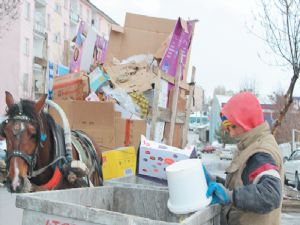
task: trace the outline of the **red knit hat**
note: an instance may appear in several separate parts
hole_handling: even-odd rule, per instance
[[[258,126],[264,122],[264,117],[262,109],[260,104],[258,100],[252,93],[248,92],[244,92],[237,94],[234,96],[226,103],[221,112],[232,124],[240,126],[246,131],[248,131]]]

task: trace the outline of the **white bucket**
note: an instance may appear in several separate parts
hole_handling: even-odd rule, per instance
[[[176,214],[185,214],[193,212],[205,207],[209,205],[212,199],[206,197],[207,187],[206,179],[204,173],[202,165],[202,161],[199,159],[187,159],[174,163],[166,168],[167,178],[168,182],[169,194],[168,207],[170,211]]]

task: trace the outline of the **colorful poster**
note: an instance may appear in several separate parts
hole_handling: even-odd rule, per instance
[[[57,75],[57,67],[53,64],[55,63],[48,62],[48,99],[52,99],[53,95],[53,87],[54,77],[56,73]]]
[[[82,51],[84,42],[87,35],[87,27],[84,21],[81,21],[79,27],[76,37],[74,51],[73,56],[71,59],[70,68],[70,72],[72,73],[79,72],[80,70],[81,59],[82,55]]]
[[[193,21],[189,21],[185,22],[179,18],[176,24],[172,34],[172,37],[162,59],[159,67],[166,73],[174,77],[176,76],[178,57],[179,49],[181,49],[182,53],[182,64],[183,68],[182,71],[184,71],[185,66],[188,53],[192,38],[194,25],[193,27]],[[181,79],[183,79],[183,74],[181,74]]]
[[[98,35],[97,36],[97,37],[94,48],[93,57],[93,64],[96,65],[100,64],[104,64],[106,58],[106,54],[108,45],[108,41],[105,38]]]

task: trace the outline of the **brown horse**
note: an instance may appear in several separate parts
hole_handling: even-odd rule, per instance
[[[89,186],[98,186],[102,185],[102,161],[101,153],[94,141],[90,139],[87,135],[79,131],[72,131],[72,151],[67,152],[65,146],[64,132],[62,128],[56,124],[51,115],[43,111],[47,95],[42,96],[37,102],[26,100],[22,100],[16,104],[12,95],[6,91],[7,119],[1,124],[0,135],[5,137],[7,145],[6,164],[7,177],[6,184],[9,191],[14,192],[25,192],[69,188]],[[83,159],[84,163],[80,163],[79,159]]]

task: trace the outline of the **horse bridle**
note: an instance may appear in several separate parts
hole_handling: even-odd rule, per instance
[[[28,174],[29,178],[32,175],[34,168],[36,164],[38,151],[41,145],[41,141],[39,137],[40,136],[37,136],[37,140],[38,142],[34,151],[33,154],[29,155],[24,153],[18,149],[15,149],[11,152],[6,151],[6,159],[5,157],[6,168],[7,172],[9,169],[10,159],[13,157],[17,157],[21,158],[25,161],[28,166]],[[17,139],[20,139],[21,135],[24,131],[24,123],[30,123],[34,125],[35,125],[35,127],[39,126],[39,122],[38,122],[23,114],[22,110],[20,110],[19,114],[9,118],[3,121],[0,128],[0,135],[4,137],[5,137],[4,129],[7,124],[11,121],[20,121],[20,129],[16,130],[13,131],[14,135]]]

